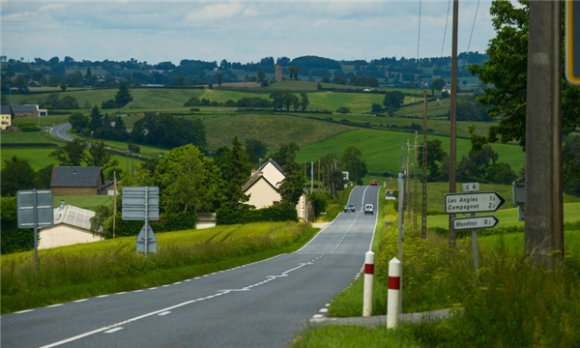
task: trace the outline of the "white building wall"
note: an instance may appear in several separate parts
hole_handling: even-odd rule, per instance
[[[98,234],[95,234],[66,225],[55,225],[55,226],[43,229],[40,232],[39,245],[39,249],[45,249],[57,247],[82,243],[87,243],[100,241],[105,239]]]
[[[281,202],[281,195],[275,190],[265,181],[265,180],[261,179],[257,182],[245,192],[249,197],[247,204],[253,205],[258,209],[268,207],[274,204],[274,202]]]
[[[267,163],[265,167],[262,169],[262,173],[265,178],[273,185],[277,188],[279,188],[281,184],[285,177],[272,163]]]

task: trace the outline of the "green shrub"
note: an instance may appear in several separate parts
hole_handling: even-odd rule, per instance
[[[238,209],[227,207],[221,207],[216,212],[216,224],[221,225],[267,221],[298,221],[297,214],[295,207],[290,204],[282,203],[265,208],[256,210],[252,209]]]
[[[34,229],[19,229],[17,226],[17,206],[15,197],[1,197],[1,217],[0,221],[1,225],[0,238],[0,253],[3,254],[30,250],[34,248]]]

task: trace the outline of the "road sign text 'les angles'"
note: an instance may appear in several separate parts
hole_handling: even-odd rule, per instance
[[[505,200],[495,192],[473,192],[469,193],[453,193],[445,195],[445,204],[444,209],[447,214],[455,213],[467,213],[488,212],[492,212],[498,210]]]

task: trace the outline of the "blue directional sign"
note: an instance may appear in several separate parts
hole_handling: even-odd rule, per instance
[[[570,83],[580,85],[580,0],[568,0],[566,4],[566,73],[567,79]]]

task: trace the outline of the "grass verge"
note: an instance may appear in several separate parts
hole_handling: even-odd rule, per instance
[[[1,256],[1,309],[3,313],[95,296],[101,294],[139,289],[173,282],[265,259],[283,253],[295,251],[314,235],[316,231],[309,224],[289,223],[254,223],[256,224],[222,226],[205,230],[190,230],[157,234],[158,253],[147,257],[135,253],[135,237],[121,238],[94,243],[45,250],[41,250],[39,255],[40,265],[37,270],[34,265],[32,252],[19,253]]]
[[[404,291],[403,308],[404,313],[458,307],[462,307],[465,311],[446,321],[402,325],[395,330],[390,331],[383,327],[370,329],[362,328],[351,330],[336,326],[312,328],[303,333],[297,339],[293,347],[347,346],[352,347],[383,347],[387,346],[424,347],[580,347],[580,294],[577,290],[580,286],[580,229],[572,227],[565,234],[566,248],[564,261],[553,269],[535,265],[523,256],[523,233],[496,234],[479,238],[480,244],[480,270],[474,273],[470,238],[459,239],[455,251],[448,250],[446,238],[430,231],[427,240],[421,239],[415,231],[406,231],[405,239],[403,287]],[[376,264],[373,315],[386,314],[386,285],[388,261],[397,253],[397,224],[385,224]],[[330,303],[329,314],[336,316],[360,316],[362,308],[362,277]],[[384,207],[388,217],[396,212],[390,204]],[[345,341],[337,342],[336,337],[341,337]],[[319,342],[333,342],[330,346]]]

